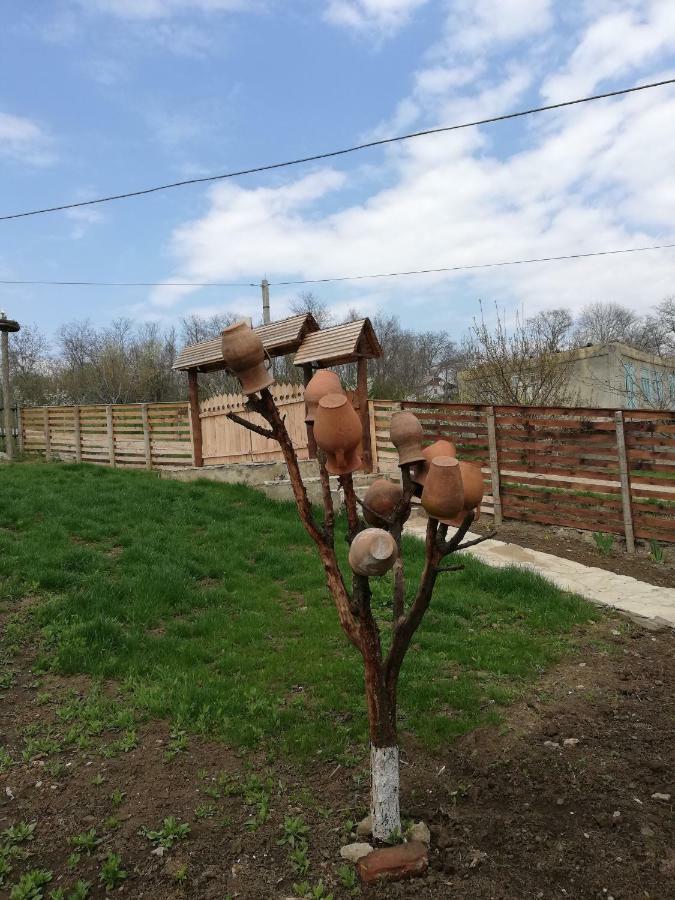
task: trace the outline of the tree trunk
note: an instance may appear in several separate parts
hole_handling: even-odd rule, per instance
[[[368,711],[371,746],[371,813],[373,825],[373,838],[384,842],[394,832],[400,832],[401,825],[399,803],[399,755],[396,722],[396,705],[395,694],[388,691],[382,663],[379,636],[368,609],[363,633],[364,641],[362,648],[365,671],[365,688]],[[371,621],[374,627],[368,627]]]

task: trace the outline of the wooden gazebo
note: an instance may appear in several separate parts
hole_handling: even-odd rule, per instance
[[[368,318],[321,330],[313,316],[308,313],[253,328],[261,338],[264,348],[271,358],[295,353],[294,364],[303,369],[303,381],[307,384],[315,369],[352,363],[357,363],[357,386],[354,396],[354,406],[360,416],[363,428],[363,445],[364,469],[372,471],[372,460],[368,406],[367,359],[382,356],[382,350]],[[189,402],[194,448],[195,466],[203,466],[202,439],[198,387],[198,374],[226,369],[227,365],[223,357],[221,339],[217,338],[184,347],[172,368],[188,373]],[[317,455],[311,426],[308,426],[308,444],[310,459]]]

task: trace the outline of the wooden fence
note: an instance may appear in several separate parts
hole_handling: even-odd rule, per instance
[[[242,395],[227,394],[216,396],[201,402],[200,411],[203,445],[202,449],[204,464],[209,465],[236,462],[253,462],[281,460],[283,456],[277,442],[256,434],[229,420],[226,414],[233,412],[264,427],[270,427],[258,414],[245,412],[244,407],[247,398]],[[308,459],[308,443],[305,422],[304,389],[302,385],[281,384],[272,386],[271,392],[281,412],[299,458]]]
[[[389,440],[389,423],[393,412],[408,408],[422,420],[428,442],[445,435],[455,442],[460,457],[481,462],[487,490],[482,510],[493,513],[497,523],[505,518],[623,534],[631,551],[635,537],[675,543],[675,413],[666,411],[520,407],[380,401],[370,403],[371,438],[377,469],[394,471],[398,455]],[[129,467],[192,466],[195,458],[187,402],[168,403],[30,408],[19,409],[19,450],[52,458]],[[276,443],[242,428],[225,417],[231,411],[254,421],[260,417],[244,411],[244,396],[225,395],[202,401],[200,411],[205,465],[282,459]],[[300,458],[308,458],[303,386],[279,385],[272,388]]]
[[[162,403],[21,408],[19,413],[21,448],[24,453],[41,453],[47,460],[54,459],[96,463],[113,466],[155,468],[167,466],[189,466],[193,464],[193,451],[187,402]]]
[[[525,407],[374,401],[371,418],[380,470],[395,468],[398,455],[389,440],[389,422],[393,413],[403,408],[413,411],[423,423],[426,441],[448,436],[455,444],[460,458],[481,462],[486,485],[485,511],[494,513],[496,522],[508,518],[625,535],[629,551],[634,547],[634,537],[675,542],[675,413],[666,411]]]

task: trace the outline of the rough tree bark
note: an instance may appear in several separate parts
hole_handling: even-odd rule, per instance
[[[227,417],[242,426],[277,441],[283,454],[301,521],[317,548],[324,569],[327,586],[336,607],[340,623],[347,637],[362,654],[371,749],[371,813],[373,817],[373,838],[382,841],[400,830],[399,791],[399,756],[397,726],[397,685],[402,664],[413,637],[429,606],[439,574],[457,569],[462,566],[445,567],[440,564],[449,555],[486,539],[489,535],[467,543],[461,543],[473,520],[473,513],[469,514],[451,539],[447,540],[447,527],[432,518],[428,521],[425,545],[425,566],[416,592],[410,603],[406,605],[406,585],[401,543],[403,525],[409,515],[413,491],[410,466],[401,466],[403,496],[390,518],[382,520],[382,527],[386,527],[397,542],[399,557],[393,569],[394,587],[392,601],[392,638],[387,654],[383,653],[379,627],[371,608],[371,592],[368,578],[354,574],[349,590],[339,567],[334,545],[334,516],[331,489],[323,452],[317,453],[324,511],[322,524],[316,521],[302,478],[297,457],[283,420],[268,388],[248,400],[247,409],[259,414],[269,425],[269,430],[232,413]],[[347,541],[351,542],[364,525],[359,517],[357,505],[366,506],[357,498],[351,474],[339,478],[343,492],[347,518]]]

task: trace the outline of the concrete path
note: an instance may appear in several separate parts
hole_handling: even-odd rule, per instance
[[[578,594],[598,604],[618,609],[632,615],[654,621],[657,625],[668,625],[675,628],[675,588],[666,588],[639,581],[635,578],[614,573],[539,551],[531,550],[493,538],[465,551],[488,565],[497,567],[520,566],[535,571],[561,588]],[[425,539],[426,522],[415,521],[406,526],[406,533]],[[466,540],[477,538],[477,534],[467,533]],[[449,529],[448,534],[454,533],[454,529]]]

